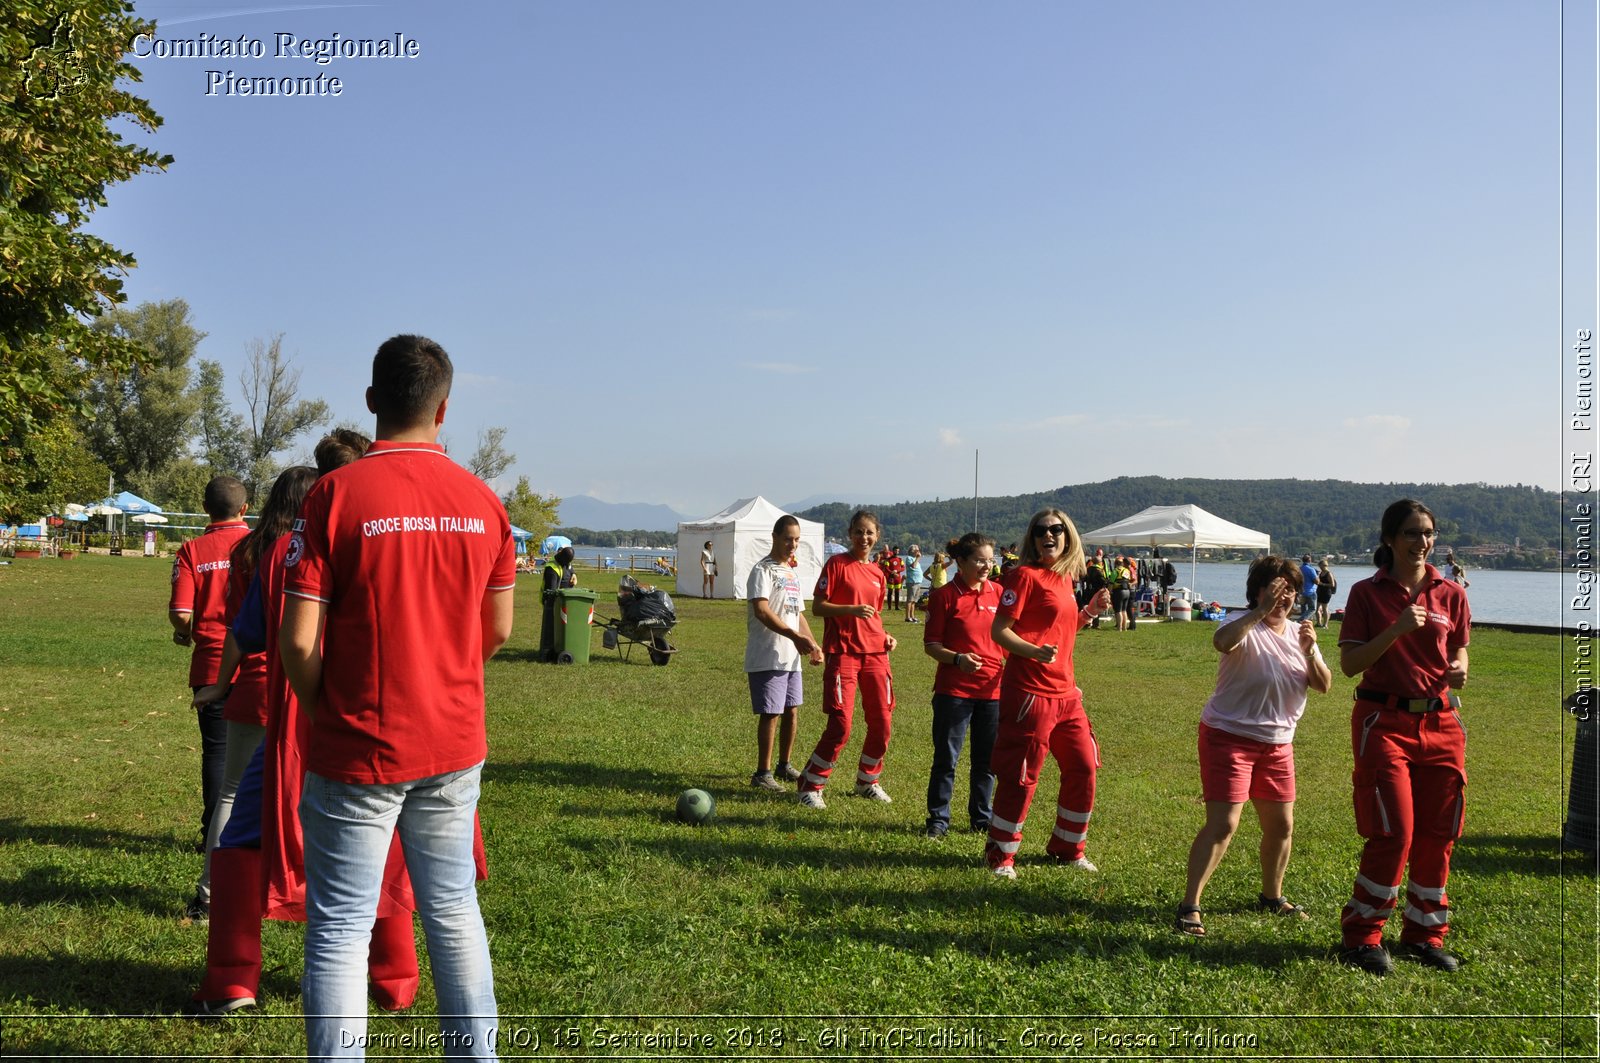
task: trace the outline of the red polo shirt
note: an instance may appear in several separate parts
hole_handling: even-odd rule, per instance
[[[1454,652],[1470,643],[1470,613],[1464,589],[1442,576],[1433,566],[1427,565],[1418,603],[1427,607],[1429,620],[1424,627],[1401,636],[1363,675],[1359,685],[1402,698],[1430,698],[1440,696],[1449,689],[1444,677]],[[1372,576],[1351,586],[1339,639],[1340,645],[1367,643],[1390,626],[1411,601],[1411,595],[1382,568]]]
[[[879,614],[870,620],[852,616],[826,617],[822,649],[825,653],[874,654],[887,652],[881,614],[886,598],[886,578],[882,567],[869,561],[859,561],[849,553],[831,556],[824,565],[814,590],[814,599],[837,605],[871,604]]]
[[[1005,655],[992,639],[992,626],[1003,591],[994,581],[985,579],[975,591],[958,578],[931,592],[927,609],[923,643],[937,643],[958,654],[975,653],[983,659],[985,665],[979,672],[969,674],[954,664],[940,663],[937,667],[934,692],[969,699],[998,700]]]
[[[1005,689],[1052,698],[1067,698],[1076,693],[1073,669],[1073,652],[1079,617],[1071,579],[1034,564],[1022,564],[1003,576],[998,615],[1014,618],[1013,632],[1032,645],[1056,645],[1058,654],[1050,664],[1019,656],[1012,656],[1007,659],[1003,682]]]
[[[179,549],[173,564],[169,611],[193,613],[193,646],[188,683],[192,687],[207,686],[217,681],[226,629],[225,620],[227,585],[231,567],[230,556],[233,547],[249,530],[242,519],[210,523],[202,535],[183,544]]]
[[[310,736],[306,768],[325,777],[358,784],[403,782],[466,768],[485,760],[482,606],[489,592],[515,589],[515,552],[506,509],[484,483],[448,458],[438,445],[378,440],[360,460],[321,478],[307,496],[285,560],[285,594],[323,601],[327,606],[320,696]]]

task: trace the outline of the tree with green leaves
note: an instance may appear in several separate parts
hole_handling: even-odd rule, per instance
[[[120,81],[138,81],[138,70],[122,60],[133,37],[154,27],[132,15],[133,5],[116,0],[15,0],[0,25],[0,233],[0,512],[14,513],[47,470],[36,464],[41,448],[29,445],[38,432],[63,440],[71,434],[57,422],[72,411],[89,371],[123,371],[138,362],[139,348],[129,339],[90,328],[89,321],[123,300],[121,276],[135,265],[133,256],[82,230],[93,210],[106,204],[106,189],[141,172],[165,169],[172,159],[132,144],[110,127],[119,118],[151,131],[161,122],[149,104],[118,87]]]
[[[85,393],[86,415],[79,426],[93,454],[108,466],[119,482],[142,495],[155,490],[166,468],[185,456],[200,399],[191,387],[191,362],[203,334],[189,321],[189,307],[183,299],[112,309],[94,323],[94,329],[134,341],[146,353],[139,363],[124,371],[104,371],[91,377]]]
[[[502,497],[512,524],[517,526],[532,534],[533,543],[541,542],[557,524],[561,497],[540,495],[532,490],[528,477],[521,476],[512,491]]]

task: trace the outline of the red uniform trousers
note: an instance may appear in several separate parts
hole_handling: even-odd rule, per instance
[[[1465,785],[1465,732],[1458,712],[1452,709],[1416,714],[1357,699],[1352,721],[1354,803],[1357,831],[1366,839],[1352,897],[1341,913],[1343,947],[1380,945],[1383,925],[1397,902],[1402,874],[1410,866],[1400,940],[1409,943],[1439,945],[1448,931],[1449,907],[1446,890],[1452,846],[1463,827]]]
[[[261,933],[265,902],[262,856],[260,848],[219,848],[212,851],[213,877],[211,913],[208,929],[206,974],[193,999],[204,1001],[257,997],[262,964]],[[371,996],[380,1008],[391,1011],[408,1008],[414,1003],[420,981],[411,911],[376,917],[369,948],[369,972]],[[397,836],[388,861],[404,874],[402,851]]]
[[[997,780],[985,857],[990,868],[1011,864],[1020,846],[1022,828],[1038,782],[1039,772],[1047,752],[1054,757],[1061,772],[1054,832],[1046,848],[1050,855],[1069,861],[1084,855],[1087,827],[1092,810],[1099,757],[1097,744],[1079,694],[1066,698],[1049,698],[1001,689],[999,729],[990,762]]]
[[[828,654],[825,663],[823,677],[823,708],[828,720],[799,785],[799,791],[819,791],[823,789],[850,735],[856,692],[859,685],[867,727],[856,779],[859,786],[878,782],[892,729],[892,714],[895,703],[888,654]]]

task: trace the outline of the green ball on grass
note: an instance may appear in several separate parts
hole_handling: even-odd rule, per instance
[[[701,789],[693,788],[684,791],[679,795],[676,808],[676,816],[679,821],[694,825],[702,825],[710,821],[715,811],[715,801],[711,794]]]

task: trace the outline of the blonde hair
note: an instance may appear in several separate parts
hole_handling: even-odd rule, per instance
[[[1050,508],[1037,513],[1029,520],[1025,541],[1021,544],[1020,559],[1023,564],[1041,564],[1033,529],[1041,525],[1060,521],[1067,529],[1067,544],[1059,559],[1050,568],[1058,574],[1069,576],[1075,580],[1080,579],[1087,569],[1081,538],[1074,524],[1068,516],[1058,509]]]

